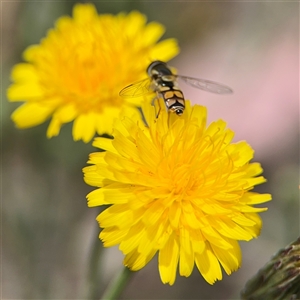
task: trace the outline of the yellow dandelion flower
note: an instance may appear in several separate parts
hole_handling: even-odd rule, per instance
[[[222,279],[221,265],[227,274],[240,268],[241,260],[239,240],[249,241],[259,235],[262,224],[258,213],[267,210],[253,206],[271,200],[271,194],[260,194],[252,191],[253,187],[266,181],[261,175],[262,169],[259,163],[249,163],[255,153],[246,142],[231,143],[234,132],[226,128],[226,123],[220,119],[206,126],[206,108],[198,105],[191,107],[190,102],[186,100],[186,109],[181,117],[161,109],[157,119],[154,107],[144,104],[143,111],[147,126],[137,118],[125,117],[115,122],[113,134],[114,139],[96,138],[93,145],[107,151],[90,154],[90,165],[83,169],[86,183],[98,188],[87,195],[89,206],[111,205],[97,217],[101,230],[100,237],[106,247],[117,245],[125,255],[124,264],[132,270],[136,271],[144,267],[158,251],[158,266],[162,282],[172,285],[176,279],[177,267],[181,276],[190,276],[195,264],[205,280],[211,284]]]
[[[58,135],[62,124],[73,121],[73,136],[74,140],[90,141],[95,134],[111,133],[113,120],[115,117],[119,117],[121,108],[125,106],[132,107],[141,105],[140,98],[125,100],[119,97],[119,91],[128,84],[141,79],[146,75],[145,71],[150,62],[156,59],[165,61],[170,59],[178,53],[178,47],[175,39],[169,39],[159,42],[158,41],[164,32],[164,28],[161,24],[154,22],[146,24],[146,16],[136,11],[126,14],[121,13],[115,16],[107,14],[98,15],[93,4],[75,4],[72,17],[64,16],[57,20],[55,28],[51,29],[39,45],[31,46],[25,50],[24,55],[25,63],[17,64],[12,71],[12,79],[14,83],[9,87],[7,94],[10,101],[24,101],[25,103],[12,113],[12,118],[18,128],[26,128],[39,125],[52,116],[47,132],[49,138]]]

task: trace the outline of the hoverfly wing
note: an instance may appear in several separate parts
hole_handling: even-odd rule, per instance
[[[122,89],[119,93],[119,95],[123,98],[129,98],[138,97],[144,94],[147,94],[153,92],[153,91],[151,88],[151,80],[148,78],[142,80],[129,85]]]
[[[224,85],[213,81],[195,78],[178,75],[176,76],[181,79],[187,83],[188,84],[196,88],[206,91],[219,94],[229,94],[233,93],[233,90],[227,86]]]

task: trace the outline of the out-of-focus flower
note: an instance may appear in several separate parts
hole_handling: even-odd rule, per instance
[[[7,95],[10,101],[26,101],[12,115],[13,120],[18,128],[28,128],[42,123],[52,116],[47,132],[49,138],[58,135],[62,124],[73,121],[73,136],[74,140],[90,141],[95,134],[111,133],[113,119],[119,116],[122,106],[140,106],[140,98],[124,99],[120,98],[118,94],[123,87],[146,76],[145,70],[150,62],[156,58],[165,61],[170,59],[178,53],[178,47],[175,39],[168,39],[157,43],[164,32],[164,28],[161,24],[154,22],[146,24],[146,17],[137,11],[126,14],[113,15],[105,14],[99,16],[93,4],[75,4],[72,17],[64,16],[57,20],[55,28],[51,29],[39,45],[32,46],[25,50],[24,55],[25,63],[17,64],[12,71],[12,79],[14,83],[9,87]]]
[[[120,249],[125,255],[124,264],[134,271],[143,268],[158,251],[158,265],[162,282],[172,285],[175,281],[178,264],[180,276],[189,276],[195,264],[206,281],[211,284],[222,279],[221,265],[227,274],[238,269],[241,263],[241,254],[238,240],[248,241],[259,235],[262,223],[258,214],[267,208],[256,208],[252,206],[271,200],[271,194],[259,194],[252,191],[254,186],[265,182],[260,163],[248,163],[253,157],[254,152],[246,142],[231,143],[234,134],[221,119],[206,126],[206,108],[198,105],[191,107],[187,100],[185,111],[181,117],[161,109],[157,119],[154,107],[145,104],[143,108],[146,125],[137,117],[125,116],[114,124],[113,139],[95,138],[93,145],[107,151],[92,153],[89,160],[90,165],[84,168],[85,182],[98,188],[87,195],[89,207],[109,205],[97,218],[102,229],[100,237],[106,247],[120,244]]]
[[[279,251],[271,258],[269,262],[264,265],[255,276],[254,276],[247,282],[245,287],[241,293],[242,299],[247,300],[288,300],[286,299],[295,300],[300,299],[300,236],[298,239]]]

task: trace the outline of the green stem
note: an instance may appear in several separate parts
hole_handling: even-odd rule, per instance
[[[104,293],[101,299],[109,300],[113,300],[117,299],[117,298],[123,290],[130,278],[133,273],[133,272],[128,269],[129,268],[124,267],[119,274],[117,274],[115,278],[111,281]]]
[[[98,299],[99,297],[101,285],[100,284],[101,279],[100,276],[100,272],[102,261],[102,254],[104,249],[102,243],[99,239],[97,235],[95,235],[91,249],[89,264],[88,271],[88,279],[87,290],[85,294],[86,295],[88,295],[88,299]]]

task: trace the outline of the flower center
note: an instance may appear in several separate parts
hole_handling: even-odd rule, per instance
[[[183,196],[191,193],[192,190],[196,183],[196,180],[194,171],[192,170],[192,166],[189,164],[179,164],[174,167],[170,177],[171,185],[171,189],[174,194]]]
[[[70,46],[65,40],[65,45],[51,45],[56,48],[53,53],[43,52],[39,58],[38,68],[40,73],[41,83],[44,87],[48,96],[53,97],[59,95],[61,100],[66,103],[71,103],[76,105],[79,111],[86,112],[92,110],[98,112],[102,111],[104,106],[117,107],[122,105],[123,100],[118,94],[123,85],[118,75],[112,76],[112,74],[118,74],[116,62],[105,60],[101,46],[98,41],[83,42],[79,42],[75,45],[70,42]]]

